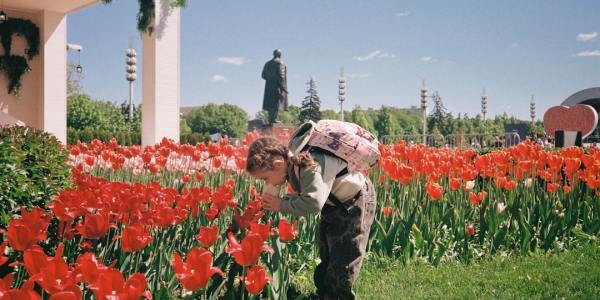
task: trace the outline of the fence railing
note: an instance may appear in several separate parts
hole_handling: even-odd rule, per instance
[[[394,144],[403,141],[415,144],[423,144],[424,140],[427,146],[438,147],[465,148],[493,148],[508,147],[516,145],[522,141],[518,133],[513,132],[507,132],[502,136],[484,133],[485,134],[452,134],[444,136],[442,135],[425,135],[425,140],[423,135],[390,135],[381,137],[380,142],[384,144]]]
[[[423,140],[423,135],[387,135],[389,136],[384,136],[379,139],[381,143],[386,144],[395,144],[401,141],[404,141],[411,144],[422,144],[424,139]],[[441,147],[446,145],[446,140],[443,135],[425,135],[425,145],[433,147]]]

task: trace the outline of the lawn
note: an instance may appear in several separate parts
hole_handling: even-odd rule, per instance
[[[413,262],[407,266],[387,258],[369,257],[365,262],[360,277],[355,285],[355,291],[360,299],[598,299],[600,295],[600,242],[561,253],[536,253],[528,257],[497,257],[468,264],[453,262],[442,263],[437,267],[433,267],[425,262]],[[295,280],[299,290],[305,294],[313,291],[311,270],[303,273]]]

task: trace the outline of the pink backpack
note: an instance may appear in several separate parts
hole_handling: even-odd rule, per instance
[[[379,143],[376,137],[368,131],[353,123],[334,120],[321,120],[314,125],[311,129],[310,137],[308,141],[308,146],[322,149],[344,160],[348,163],[348,172],[356,171],[364,172],[373,167],[377,164],[380,158]]]

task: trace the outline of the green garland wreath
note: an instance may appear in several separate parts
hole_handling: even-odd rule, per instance
[[[22,86],[22,79],[23,75],[31,70],[28,64],[27,59],[31,60],[35,56],[39,54],[40,38],[39,28],[32,21],[18,18],[10,18],[4,22],[0,23],[0,42],[4,50],[4,55],[0,56],[0,71],[6,74],[9,80],[8,89],[9,93],[18,96]],[[25,38],[29,47],[25,51],[26,57],[11,54],[12,41],[13,35],[21,36]]]
[[[155,0],[138,0],[139,4],[139,10],[137,16],[137,28],[139,32],[151,34],[154,29],[151,23],[154,18],[155,14]],[[171,0],[171,7],[185,7],[187,0]],[[102,0],[103,3],[108,4],[112,3],[113,0]]]

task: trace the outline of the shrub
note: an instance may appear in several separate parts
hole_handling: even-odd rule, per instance
[[[210,140],[210,135],[207,133],[203,133],[191,132],[189,133],[182,133],[180,136],[180,143],[183,144],[189,144],[194,145],[198,143],[208,143]]]
[[[115,132],[106,130],[97,130],[89,129],[80,130],[72,128],[68,128],[67,131],[68,141],[67,139],[68,144],[72,145],[77,143],[78,141],[86,143],[90,143],[92,140],[97,139],[103,142],[107,142],[114,138],[116,139],[119,145],[123,145],[127,146],[132,145],[137,145],[141,144],[141,134],[136,132],[124,131],[119,131]]]
[[[13,216],[21,207],[44,207],[51,197],[70,184],[70,168],[66,163],[68,156],[68,152],[53,135],[33,128],[20,127],[0,127],[0,225],[4,228]]]

